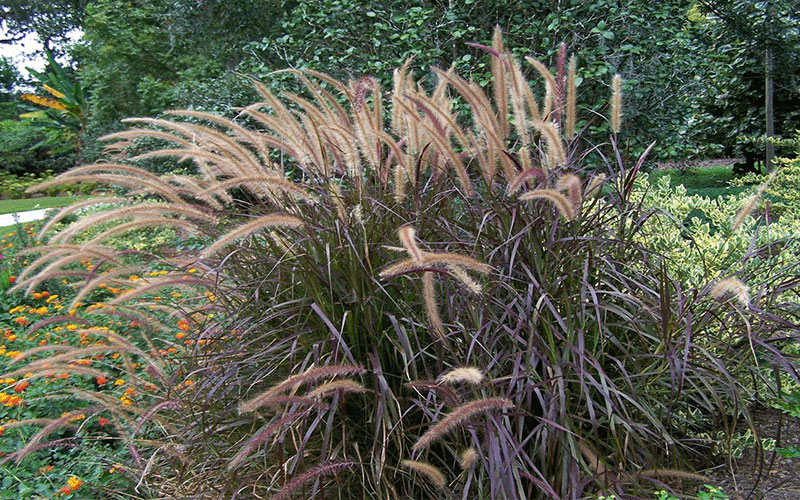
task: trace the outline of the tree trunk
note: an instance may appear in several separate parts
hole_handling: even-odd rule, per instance
[[[774,145],[770,140],[774,135],[774,104],[773,99],[774,93],[772,72],[773,74],[773,61],[771,48],[767,48],[766,53],[765,97],[766,136],[766,152],[765,165],[767,170],[771,169],[774,156]]]
[[[769,37],[766,41],[765,60],[765,108],[766,130],[766,146],[765,167],[767,171],[771,170],[774,154],[774,144],[770,141],[774,134],[774,104],[773,99],[774,95],[773,80],[774,64],[772,47],[771,30],[768,29]],[[767,27],[771,28],[771,13],[770,4],[768,3],[765,10]]]

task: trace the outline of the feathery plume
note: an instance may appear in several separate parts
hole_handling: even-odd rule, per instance
[[[544,109],[541,114],[542,120],[547,120],[552,109],[557,106],[556,99],[556,95],[558,87],[555,78],[546,66],[541,62],[530,57],[526,57],[526,61],[535,67],[545,81],[546,92],[544,105]]]
[[[291,215],[281,214],[273,214],[261,217],[242,225],[224,235],[201,253],[200,257],[205,258],[210,257],[233,242],[240,239],[251,235],[265,228],[278,226],[295,228],[302,225],[303,221],[297,217]]]
[[[309,413],[309,409],[289,413],[280,418],[276,421],[263,428],[253,436],[244,444],[242,448],[228,463],[227,468],[229,471],[234,469],[255,449],[287,425],[294,422]]]
[[[478,454],[474,448],[470,447],[471,448],[464,449],[459,455],[458,463],[461,469],[465,470],[469,469],[474,465],[478,458]]]
[[[496,26],[493,33],[492,48],[497,55],[492,54],[491,63],[491,67],[494,97],[495,104],[497,108],[500,127],[499,132],[502,137],[507,137],[509,129],[508,118],[508,104],[506,74],[506,67],[507,63],[504,59],[505,55],[505,49],[502,38],[502,32],[500,27]]]
[[[48,231],[58,222],[68,215],[91,205],[103,203],[117,203],[126,201],[126,198],[114,197],[108,197],[106,198],[96,198],[76,203],[61,210],[54,216],[48,220],[46,224],[41,228],[37,237],[37,240],[42,240],[44,234]]]
[[[424,390],[432,391],[441,397],[448,406],[455,407],[459,405],[460,400],[457,394],[451,389],[438,383],[427,381],[413,381],[405,384],[407,387],[421,391]]]
[[[307,394],[308,398],[312,398],[324,396],[330,393],[342,391],[348,393],[361,393],[367,391],[362,384],[350,379],[345,379],[343,380],[337,380],[326,383],[320,386]]]
[[[537,167],[533,167],[524,170],[515,176],[512,181],[508,185],[506,191],[506,196],[511,196],[520,190],[525,182],[530,178],[534,178],[538,183],[543,184],[546,182],[546,177],[543,170]]]
[[[439,377],[439,382],[450,384],[464,383],[472,385],[480,385],[483,381],[485,377],[482,371],[475,367],[461,367],[450,370]]]
[[[702,482],[706,482],[710,481],[710,477],[699,474],[675,469],[647,469],[638,472],[636,475],[648,477],[663,478],[671,478]]]
[[[757,192],[749,197],[745,202],[742,207],[737,213],[732,226],[732,231],[738,231],[741,227],[746,219],[752,212],[760,201],[761,199],[761,194]]]
[[[750,214],[758,203],[769,184],[773,181],[777,174],[778,170],[774,169],[766,180],[762,183],[754,194],[749,197],[734,219],[732,230],[736,231],[740,228],[744,221]]]
[[[11,455],[16,457],[16,463],[19,465],[26,456],[33,451],[40,442],[52,432],[60,428],[67,426],[71,420],[89,411],[93,411],[92,407],[87,409],[77,410],[69,413],[55,420],[53,420],[48,423],[26,443],[24,447]]]
[[[622,107],[622,91],[621,86],[622,80],[620,74],[616,74],[613,78],[612,85],[611,120],[612,131],[617,135],[620,131],[621,127]]]
[[[575,55],[571,55],[569,62],[569,66],[567,78],[566,99],[566,113],[565,134],[567,139],[571,139],[575,136],[577,115],[576,108],[576,103],[577,97],[575,79],[576,81],[576,59]]]
[[[416,231],[411,225],[405,225],[398,229],[398,235],[401,242],[412,259],[417,263],[423,263],[423,254],[416,242]]]
[[[519,196],[519,200],[524,201],[535,199],[546,199],[550,201],[555,205],[559,212],[565,219],[570,220],[574,219],[576,216],[573,205],[570,202],[564,195],[557,191],[549,189],[538,189],[524,193]]]
[[[582,192],[581,180],[575,174],[567,174],[562,176],[557,180],[556,189],[560,191],[566,191],[575,213],[579,213],[581,208],[583,195]]]
[[[556,83],[557,87],[556,92],[556,103],[557,103],[555,115],[556,120],[560,123],[564,112],[565,96],[566,67],[567,57],[566,45],[563,41],[559,46],[557,61]]]
[[[534,126],[539,130],[546,141],[547,145],[547,150],[550,167],[555,168],[566,163],[566,155],[563,143],[557,127],[553,122],[547,121],[548,122],[535,121]]]
[[[438,489],[443,489],[446,484],[446,478],[442,472],[436,467],[426,462],[410,460],[404,460],[400,463],[405,467],[422,475]]]
[[[324,378],[342,375],[355,375],[365,373],[364,369],[358,366],[344,365],[328,365],[309,368],[306,372],[288,377],[288,378],[247,401],[243,402],[239,405],[239,413],[248,413],[254,411],[265,404],[271,398],[282,392],[299,385]]]
[[[412,451],[416,453],[426,448],[437,439],[453,430],[467,420],[478,414],[483,413],[496,409],[505,409],[513,406],[512,402],[504,398],[488,398],[473,401],[460,406],[454,410],[424,433],[412,447]]]
[[[468,290],[475,295],[480,295],[482,291],[482,286],[471,278],[462,267],[454,264],[446,264],[446,268],[450,275],[461,281]]]
[[[337,473],[344,469],[356,467],[359,464],[349,461],[342,461],[338,462],[329,462],[311,469],[296,477],[284,486],[271,500],[284,500],[289,497],[298,489],[302,486],[321,477]]]
[[[584,195],[587,199],[591,196],[595,196],[599,195],[602,191],[602,187],[606,180],[606,176],[603,172],[594,176],[589,182],[586,188]]]
[[[425,272],[422,279],[423,283],[423,290],[424,306],[431,328],[432,332],[438,339],[445,339],[445,331],[444,324],[441,318],[436,298],[434,274],[430,272]]]
[[[601,475],[605,473],[606,469],[606,465],[597,455],[587,443],[579,440],[577,443],[578,448],[588,465],[595,474]]]
[[[746,306],[749,304],[750,300],[748,287],[741,281],[734,277],[729,277],[718,282],[711,290],[711,296],[719,301],[724,301],[726,298],[731,297],[735,298],[741,305]]]

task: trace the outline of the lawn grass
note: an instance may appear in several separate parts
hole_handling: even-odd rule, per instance
[[[683,185],[687,190],[688,195],[699,195],[710,198],[716,198],[723,195],[736,194],[749,189],[748,187],[729,187],[728,182],[736,177],[732,172],[732,166],[694,167],[683,169],[661,170],[650,173],[650,178],[652,182],[669,174],[671,186]]]
[[[87,198],[87,196],[59,196],[57,197],[49,197],[21,199],[0,200],[0,214],[5,214],[33,210],[49,208],[61,207],[69,205],[79,200]]]

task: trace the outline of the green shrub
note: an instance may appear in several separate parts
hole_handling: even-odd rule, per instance
[[[186,121],[142,121],[148,126],[107,136],[108,141],[156,138],[170,145],[135,159],[174,157],[194,160],[200,176],[156,175],[131,165],[88,164],[42,185],[37,190],[80,179],[127,188],[131,194],[125,202],[93,213],[54,235],[15,286],[21,291],[60,280],[79,291],[74,300],[95,296],[100,313],[133,319],[142,329],[115,335],[104,348],[145,370],[131,387],[154,386],[149,397],[127,403],[87,390],[81,396],[112,416],[121,441],[131,453],[124,468],[149,496],[173,498],[265,497],[440,498],[448,490],[469,498],[575,498],[610,489],[620,495],[651,491],[654,480],[706,479],[685,469],[714,442],[696,440],[699,433],[731,432],[753,398],[755,384],[771,384],[758,368],[774,367],[796,377],[779,342],[797,324],[797,302],[776,299],[797,288],[794,261],[772,269],[767,280],[747,266],[764,248],[749,249],[730,273],[696,286],[654,253],[646,237],[651,213],[634,187],[638,165],[606,164],[607,178],[587,172],[575,147],[574,87],[568,77],[562,86],[544,65],[529,61],[545,82],[529,88],[518,62],[506,53],[498,32],[493,43],[491,99],[477,84],[440,70],[433,91],[424,90],[405,65],[395,72],[390,119],[384,124],[384,94],[375,79],[363,78],[343,83],[318,73],[297,73],[307,92],[281,100],[257,83],[262,101],[243,110],[260,131],[214,115],[194,112],[174,113]],[[162,256],[108,246],[108,241],[135,228],[172,227],[190,243]],[[77,346],[18,368],[33,375],[90,352]],[[468,107],[468,120],[457,119],[456,96]],[[612,141],[602,158],[621,158]],[[142,277],[155,262],[164,273]],[[9,457],[23,460],[30,446]]]
[[[20,175],[28,173],[35,174],[42,174],[48,170],[62,172],[73,165],[73,155],[69,153],[61,153],[57,155],[52,155],[48,153],[49,148],[45,144],[50,139],[49,133],[25,120],[1,120],[0,125],[0,157],[3,161],[0,165],[0,174],[11,174]]]

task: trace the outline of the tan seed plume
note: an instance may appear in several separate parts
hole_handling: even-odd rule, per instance
[[[400,463],[407,469],[417,472],[423,476],[438,489],[443,489],[446,484],[446,478],[442,472],[436,467],[426,462],[409,460],[404,460]]]
[[[475,367],[459,367],[445,373],[438,378],[441,383],[453,384],[464,383],[472,385],[479,385],[484,381],[485,377],[482,371]]]
[[[730,277],[720,281],[712,288],[711,293],[712,297],[719,301],[723,301],[729,297],[735,298],[741,305],[746,306],[750,303],[749,291],[747,286],[740,280],[734,277]]]
[[[613,78],[612,86],[611,114],[610,118],[612,131],[617,135],[621,129],[622,107],[622,91],[621,87],[622,81],[620,74],[616,74]]]

